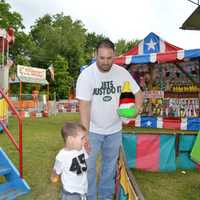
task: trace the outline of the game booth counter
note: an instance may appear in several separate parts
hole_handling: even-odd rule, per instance
[[[200,162],[191,158],[191,153],[198,138],[200,139],[200,134],[197,134],[200,129],[200,49],[184,50],[165,41],[154,33],[150,33],[135,47],[122,55],[115,58],[115,63],[127,69],[140,86],[144,94],[144,102],[142,114],[134,119],[124,119],[124,125],[130,127],[127,132],[123,132],[123,147],[128,169],[138,169],[148,171],[174,171],[177,169],[200,169]],[[122,186],[120,194],[120,200],[128,199],[125,190],[127,189]],[[197,146],[200,150],[200,141]],[[196,155],[200,158],[200,152]]]
[[[10,97],[12,101],[22,117],[40,117],[44,116],[47,117],[48,115],[48,103],[49,85],[47,80],[46,79],[46,69],[37,68],[29,66],[17,65],[17,75],[15,75],[15,74],[11,76],[9,81],[10,87],[9,91],[10,95]],[[23,90],[24,84],[28,84],[36,86],[33,89],[31,94],[24,94]],[[14,84],[18,84],[19,86],[19,94],[15,95],[12,94],[12,85]],[[46,87],[44,93],[43,91],[41,95],[39,91],[40,86],[42,86]]]
[[[194,123],[199,125],[200,107],[199,95],[200,93],[200,73],[199,69],[200,61],[200,49],[184,50],[169,43],[163,40],[154,33],[150,33],[145,39],[140,42],[138,46],[132,49],[123,55],[116,58],[115,63],[126,67],[133,77],[138,83],[142,89],[145,97],[144,108],[140,121],[136,120],[136,126],[142,127],[161,128],[173,128],[187,130],[199,130],[200,126],[187,126],[194,120],[198,120]],[[145,115],[147,118],[148,123],[143,123]],[[151,123],[151,117],[156,118]],[[168,122],[167,125],[163,122]],[[155,124],[157,121],[161,122]]]

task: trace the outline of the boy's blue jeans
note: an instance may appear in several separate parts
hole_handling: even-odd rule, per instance
[[[101,200],[112,200],[114,191],[114,187],[116,167],[117,160],[120,146],[122,142],[122,135],[121,131],[113,134],[107,135],[103,135],[90,132],[89,135],[89,139],[91,147],[91,152],[89,153],[89,157],[87,161],[87,165],[88,169],[87,173],[88,175],[88,187],[87,200],[96,200],[97,198],[97,191],[98,193],[98,199]],[[100,151],[101,153],[101,169],[99,177],[99,183],[97,188],[96,181],[96,162],[97,156]]]

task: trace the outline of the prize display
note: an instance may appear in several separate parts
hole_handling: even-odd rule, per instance
[[[131,74],[140,86],[144,93],[145,98],[144,101],[144,109],[142,115],[149,116],[172,117],[200,117],[200,104],[199,99],[200,89],[198,85],[200,81],[199,78],[199,61],[191,61],[189,62],[184,62],[176,64],[172,63],[159,64],[149,65],[131,65],[128,69]]]

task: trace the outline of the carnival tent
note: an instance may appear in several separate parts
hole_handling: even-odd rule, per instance
[[[120,56],[115,58],[115,63],[120,65],[127,64],[137,64],[164,63],[171,62],[182,61],[195,58],[200,58],[200,49],[195,49],[185,50],[179,47],[175,46],[164,40],[157,35],[155,33],[151,32],[135,47]]]

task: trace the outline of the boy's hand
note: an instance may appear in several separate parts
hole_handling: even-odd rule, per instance
[[[53,183],[57,183],[59,179],[59,177],[51,177],[52,184]]]
[[[51,179],[50,177],[52,183],[57,183],[59,180],[59,174],[58,176],[54,170],[53,171],[51,175]]]

